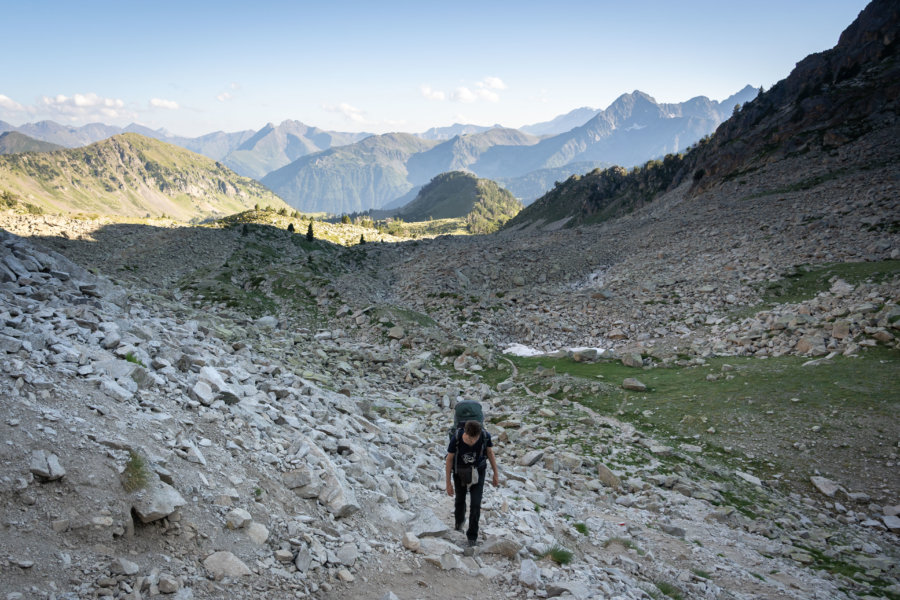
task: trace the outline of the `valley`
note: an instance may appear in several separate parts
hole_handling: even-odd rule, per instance
[[[520,131],[457,125],[416,134],[347,135],[291,122],[193,140],[211,159],[139,131],[120,133],[100,124],[61,130],[46,122],[29,127],[72,142],[92,133],[109,138],[67,150],[39,145],[23,131],[0,138],[10,151],[0,158],[0,496],[0,585],[8,600],[98,598],[393,600],[479,598],[784,600],[900,598],[900,164],[896,1],[876,0],[848,27],[835,48],[809,56],[770,90],[745,89],[736,109],[701,99],[667,106],[636,90],[603,111],[584,108]],[[486,485],[477,546],[453,527],[453,500],[444,489],[444,462],[454,406],[465,399],[481,403],[499,465],[499,486]],[[544,186],[549,188],[522,207],[512,185]],[[635,152],[625,166],[603,151],[619,143]],[[640,143],[652,120],[673,135]],[[252,171],[263,185],[229,169]]]

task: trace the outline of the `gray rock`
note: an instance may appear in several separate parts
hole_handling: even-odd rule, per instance
[[[246,526],[252,522],[252,517],[249,512],[241,508],[235,508],[226,515],[226,526],[230,529],[238,529]]]
[[[891,532],[896,533],[900,533],[900,517],[896,516],[883,515],[882,520],[884,524]]]
[[[306,573],[310,567],[313,559],[309,549],[304,545],[298,552],[294,560],[294,564],[300,573]]]
[[[544,450],[532,450],[527,453],[523,456],[518,459],[518,464],[522,466],[527,466],[529,467],[534,465],[543,458],[544,454]]]
[[[226,577],[232,578],[252,575],[251,570],[240,559],[230,552],[226,551],[219,551],[212,554],[203,561],[204,566],[216,580],[220,580]]]
[[[336,554],[338,563],[350,567],[354,565],[359,555],[359,551],[355,543],[347,543],[339,548]]]
[[[135,512],[143,523],[148,523],[168,516],[180,507],[186,504],[184,498],[171,486],[161,481],[157,481],[151,487],[137,492],[133,508]]]
[[[117,558],[111,562],[111,570],[114,574],[129,575],[136,575],[140,570],[139,565],[124,558]]]
[[[643,361],[642,356],[638,353],[625,353],[621,359],[622,364],[628,367],[637,368],[643,367]]]
[[[542,583],[541,570],[533,559],[525,559],[521,562],[518,579],[521,584],[526,587],[534,589],[538,588]]]
[[[621,489],[621,481],[604,463],[598,463],[597,468],[597,476],[600,482],[606,486],[615,489]]]
[[[255,545],[264,545],[270,535],[267,527],[260,523],[252,522],[246,528],[248,537]]]
[[[159,576],[158,587],[159,591],[164,594],[172,594],[178,592],[181,588],[181,581],[178,579],[168,574],[162,574]]]
[[[208,383],[204,381],[198,381],[190,388],[190,397],[205,406],[211,405],[215,400],[216,394]]]
[[[516,557],[522,548],[522,544],[512,539],[500,538],[489,538],[478,548],[479,554],[497,554],[511,559]]]
[[[840,488],[838,484],[831,480],[820,476],[813,476],[809,479],[819,492],[829,497],[834,497],[836,493]]]
[[[58,480],[65,476],[66,472],[59,462],[58,456],[52,453],[42,450],[32,452],[30,463],[30,471],[35,475],[45,480],[50,481]]]
[[[416,515],[416,516],[408,525],[408,531],[413,535],[418,538],[429,536],[441,536],[448,532],[449,528],[446,524],[437,517],[431,509],[427,508]]]
[[[623,380],[622,387],[623,389],[642,392],[647,390],[647,386],[645,384],[634,378],[627,378]]]

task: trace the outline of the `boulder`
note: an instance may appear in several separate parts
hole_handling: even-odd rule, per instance
[[[544,454],[544,450],[532,450],[527,453],[523,456],[518,459],[518,464],[522,466],[527,466],[529,467],[534,465],[543,458]]]
[[[621,480],[604,464],[600,462],[597,466],[597,479],[606,486],[616,490],[621,488]]]
[[[831,480],[820,476],[813,476],[809,479],[817,490],[828,497],[834,497],[836,493],[840,488],[838,484]]]
[[[245,563],[230,552],[224,551],[219,551],[212,554],[203,561],[204,566],[216,580],[220,580],[226,577],[232,578],[251,575],[252,573]]]
[[[645,384],[634,378],[627,378],[623,380],[622,387],[624,389],[634,391],[643,392],[647,390],[647,386]]]
[[[52,481],[60,479],[65,476],[66,472],[59,462],[58,456],[52,453],[49,453],[43,450],[37,450],[32,453],[30,463],[30,471],[36,476],[47,481]]]
[[[177,490],[168,484],[161,481],[157,481],[149,487],[136,493],[133,509],[143,523],[148,523],[168,516],[187,503]]]
[[[525,559],[520,563],[519,577],[519,581],[523,586],[534,589],[539,587],[542,583],[541,570],[533,559]]]

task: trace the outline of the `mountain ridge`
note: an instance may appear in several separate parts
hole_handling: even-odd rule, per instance
[[[45,210],[68,213],[76,212],[123,216],[167,216],[182,220],[196,220],[235,213],[261,203],[276,209],[288,208],[280,199],[256,181],[241,177],[215,161],[185,149],[134,133],[124,133],[84,147],[39,153],[0,155],[0,187],[5,193],[20,197]]]

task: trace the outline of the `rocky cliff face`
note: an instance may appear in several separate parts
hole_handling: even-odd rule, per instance
[[[709,178],[699,184],[703,190],[722,178],[736,176],[761,164],[808,152],[812,147],[830,151],[875,130],[897,130],[900,92],[900,67],[897,34],[900,17],[900,5],[889,0],[877,0],[872,2],[842,34],[834,49],[811,55],[800,61],[790,75],[748,104],[718,129],[711,142],[690,159],[694,174],[701,169]]]

